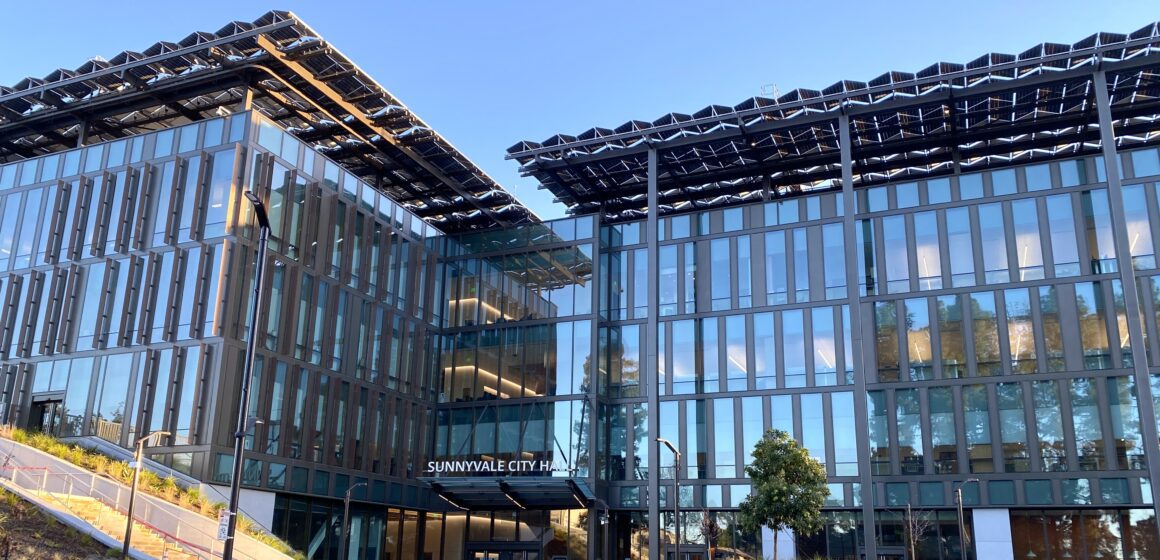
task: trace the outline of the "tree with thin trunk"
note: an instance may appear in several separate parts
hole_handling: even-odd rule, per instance
[[[769,527],[774,533],[773,552],[777,560],[777,534],[787,528],[792,529],[794,536],[814,534],[823,528],[824,522],[821,510],[829,493],[825,468],[787,433],[780,430],[768,430],[753,450],[753,462],[745,468],[752,482],[752,492],[740,506],[739,524],[746,532],[759,533],[762,526]]]

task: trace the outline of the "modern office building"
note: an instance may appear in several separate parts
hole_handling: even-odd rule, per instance
[[[0,88],[0,415],[4,421],[69,437],[99,438],[126,447],[152,429],[173,433],[148,451],[153,459],[208,484],[228,484],[255,259],[256,231],[244,190],[266,199],[273,228],[258,326],[259,355],[243,479],[246,512],[313,558],[337,558],[343,495],[353,496],[350,558],[546,560],[672,558],[679,503],[682,559],[768,557],[775,537],[799,557],[904,558],[907,508],[926,521],[915,549],[921,559],[958,559],[961,548],[954,496],[961,489],[975,558],[1160,558],[1159,496],[1160,318],[1160,26],[1034,48],[810,90],[514,145],[508,154],[570,210],[569,218],[544,223],[292,13],[271,14]],[[768,427],[789,431],[827,468],[830,490],[824,532],[810,536],[747,534],[737,526],[737,508],[751,490],[744,472],[752,447]],[[675,441],[683,455],[676,493],[672,455],[656,439]]]

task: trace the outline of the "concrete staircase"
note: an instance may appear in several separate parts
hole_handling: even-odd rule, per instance
[[[93,498],[70,496],[56,496],[57,501],[64,503],[71,512],[116,540],[123,542],[127,516]],[[199,560],[199,556],[183,549],[179,546],[168,542],[159,534],[139,522],[134,522],[131,547],[152,557],[173,560]]]

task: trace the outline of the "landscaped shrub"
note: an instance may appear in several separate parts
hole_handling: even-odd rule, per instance
[[[86,449],[77,445],[63,443],[51,436],[38,432],[30,432],[10,426],[0,426],[0,436],[34,448],[88,470],[106,475],[126,485],[131,485],[134,469],[126,462],[113,459],[98,452]],[[161,477],[148,470],[142,470],[138,482],[139,491],[178,505],[182,508],[215,518],[226,508],[225,504],[209,502],[199,489],[184,489],[178,486],[172,477]],[[294,558],[306,558],[303,554],[297,551],[244,516],[239,515],[237,529],[258,541]]]

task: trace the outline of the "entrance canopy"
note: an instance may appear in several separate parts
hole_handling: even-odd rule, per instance
[[[453,506],[466,510],[554,509],[587,508],[595,497],[588,485],[583,479],[571,478],[537,477],[422,477],[418,479],[427,484],[442,498]]]

